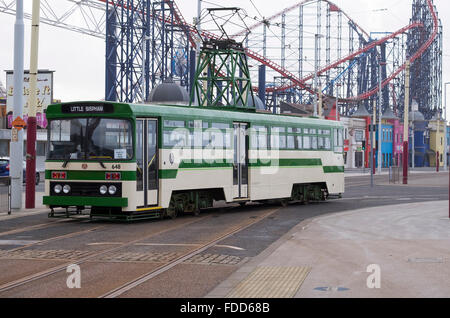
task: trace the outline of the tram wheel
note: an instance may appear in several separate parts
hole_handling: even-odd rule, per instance
[[[171,200],[168,208],[166,209],[165,214],[166,215],[172,219],[175,219],[177,216],[178,212],[175,205],[173,200]]]

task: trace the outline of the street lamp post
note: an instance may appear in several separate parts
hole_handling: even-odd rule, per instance
[[[23,19],[24,15],[23,10],[23,0],[17,0],[16,5],[16,18],[14,26],[14,85],[13,98],[14,102],[13,113],[13,119],[19,117],[23,117],[23,89],[24,67],[24,23]],[[22,191],[23,169],[23,131],[13,127],[12,129],[13,135],[10,145],[10,154],[11,198],[11,209],[22,209]]]
[[[323,36],[319,34],[315,34],[315,54],[314,73],[314,104],[313,102],[314,107],[314,111],[313,116],[316,117],[318,116],[318,107],[317,96],[316,92],[318,92],[318,60],[319,56],[318,47],[318,42]]]
[[[447,93],[446,89],[448,84],[450,84],[450,82],[447,82],[443,85],[445,86],[444,93],[444,106],[445,132],[444,137],[445,135],[444,141],[445,139],[444,145],[445,143],[444,152],[444,164],[446,172],[447,170],[447,154],[448,150],[447,141],[447,99]],[[449,219],[450,217],[450,173],[449,175]]]
[[[382,166],[382,123],[381,118],[382,120],[382,80],[381,75],[382,65],[386,65],[386,63],[381,61],[381,56],[379,59],[379,72],[378,81],[379,99],[378,120],[378,173],[381,174]]]
[[[406,62],[405,73],[405,88],[404,111],[404,118],[403,151],[403,184],[408,184],[408,167],[409,163],[408,162],[409,156],[408,152],[409,142],[409,104],[410,82],[410,62],[408,58]]]
[[[336,89],[335,87],[336,93],[336,111],[335,118],[337,122],[338,118],[338,114],[339,110],[338,105],[338,100],[339,90],[341,86],[341,84],[340,83],[336,83]]]

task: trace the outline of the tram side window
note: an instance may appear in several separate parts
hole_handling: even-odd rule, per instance
[[[303,147],[303,136],[296,136],[296,149],[302,149]]]
[[[185,147],[189,145],[188,142],[187,131],[184,129],[175,129],[169,130],[165,129],[163,133],[163,145],[165,146],[178,147]]]
[[[262,150],[268,149],[268,138],[267,127],[263,126],[252,126],[251,131],[251,144],[253,149],[257,149]]]
[[[297,148],[295,146],[295,136],[291,135],[288,135],[287,138],[287,148],[289,149],[293,149]]]
[[[316,136],[311,136],[311,147],[313,150],[317,150],[318,148],[318,137]]]
[[[286,149],[286,137],[285,132],[287,130],[283,127],[271,127],[271,136],[270,140],[272,149]]]
[[[179,128],[183,128],[185,127],[185,123],[184,121],[176,120],[164,120],[164,127]]]
[[[303,136],[303,149],[307,149],[305,150],[311,149],[311,136]]]
[[[343,151],[343,130],[341,129],[336,129],[335,127],[334,132],[334,137],[333,135],[334,141],[334,151],[337,152],[342,153]]]
[[[325,142],[323,137],[318,137],[318,149],[322,150],[325,149]]]
[[[189,145],[188,131],[185,127],[185,122],[181,120],[164,120],[163,143],[164,146],[169,147],[188,147]]]
[[[231,133],[230,124],[224,123],[212,123],[211,126],[212,128],[210,133],[211,135],[211,142],[212,147],[220,149],[224,149],[231,148],[231,138],[232,134]]]
[[[327,138],[324,138],[325,149],[327,150],[331,150],[331,141],[329,137],[325,137]]]

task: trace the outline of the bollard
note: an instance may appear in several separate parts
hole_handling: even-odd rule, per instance
[[[8,177],[8,182],[7,180],[8,184],[8,215],[11,215],[11,177]]]
[[[373,155],[373,159],[372,164],[373,162],[372,167],[373,171],[373,175],[375,175],[376,171],[376,155],[374,151]]]
[[[437,151],[436,154],[436,172],[439,172],[439,167],[440,163],[439,158],[439,151]]]
[[[409,166],[408,159],[408,142],[406,139],[403,143],[403,184],[408,184],[408,164]]]

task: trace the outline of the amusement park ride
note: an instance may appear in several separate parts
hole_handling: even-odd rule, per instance
[[[321,89],[325,99],[335,100],[338,93],[340,115],[352,115],[361,104],[371,114],[375,99],[378,103],[379,80],[381,76],[382,96],[381,100],[383,113],[389,106],[398,116],[403,117],[405,67],[407,58],[411,63],[411,98],[418,102],[420,112],[428,119],[442,114],[442,26],[432,0],[412,0],[412,14],[409,24],[398,30],[385,33],[371,33],[365,30],[336,4],[326,0],[318,1],[304,0],[267,18],[244,16],[246,23],[251,20],[253,24],[244,25],[229,38],[246,36],[243,48],[248,59],[255,91],[264,92],[265,103],[269,109],[276,110],[281,100],[311,105]],[[187,23],[174,0],[153,1],[149,0],[86,0],[78,1],[66,0],[68,10],[58,14],[51,0],[42,0],[41,22],[97,37],[106,39],[106,56],[105,99],[127,102],[137,102],[147,100],[151,89],[169,77],[190,91],[195,73],[195,51],[199,50],[200,39],[217,39],[220,35],[212,31],[214,25],[202,24],[202,29]],[[15,14],[15,1],[1,1],[0,13]],[[319,78],[320,85],[316,86],[313,82],[315,75]],[[265,70],[264,76],[258,76],[258,68]],[[73,16],[78,16],[77,23],[70,23]],[[317,43],[313,42],[316,35],[322,35]],[[317,70],[311,66],[317,62]],[[314,51],[315,56],[307,56]]]

